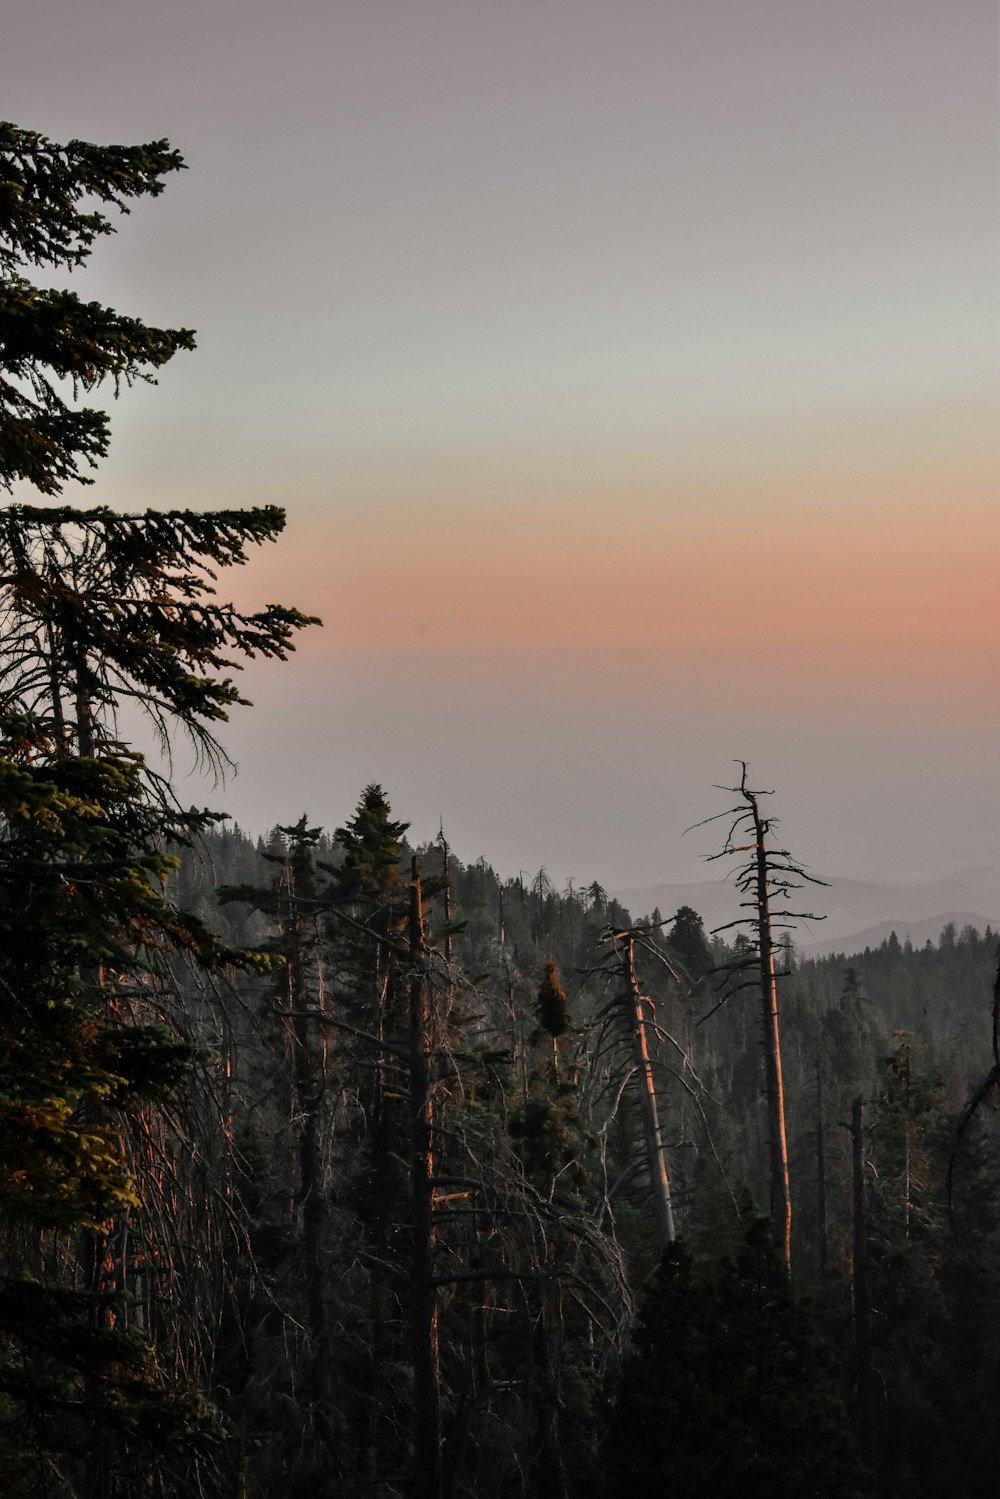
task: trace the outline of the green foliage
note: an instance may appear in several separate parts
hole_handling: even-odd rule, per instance
[[[400,867],[403,843],[408,824],[393,820],[389,803],[381,786],[371,783],[364,789],[352,819],[336,830],[335,839],[345,853],[343,864],[334,872],[334,888],[338,899],[355,904],[380,905],[390,892],[397,891],[402,887],[403,877]]]
[[[120,995],[140,998],[144,986],[154,983],[168,951],[186,948],[202,967],[260,966],[260,955],[227,947],[199,921],[174,909],[163,895],[162,879],[176,861],[161,850],[164,838],[186,838],[203,819],[151,805],[143,794],[139,759],[25,761],[9,739],[4,747],[19,757],[0,761],[0,946],[5,958],[0,993],[0,1207],[7,1213],[28,1213],[39,1223],[100,1229],[115,1212],[137,1205],[134,1186],[123,1166],[108,1112],[172,1095],[184,1074],[192,1052],[162,1025],[109,1024]]]
[[[0,348],[0,481],[9,489],[15,480],[26,480],[43,493],[57,495],[67,481],[92,482],[80,469],[94,466],[108,448],[108,417],[102,410],[74,407],[59,394],[54,381],[69,380],[74,395],[110,379],[116,386],[149,377],[179,350],[195,347],[191,330],[153,328],[67,291],[38,288],[18,272],[22,265],[76,267],[85,262],[97,238],[115,231],[104,211],[80,206],[94,200],[127,213],[127,199],[159,195],[166,175],[183,167],[183,159],[162,140],[135,147],[102,147],[78,141],[59,146],[36,133],[0,121]]]
[[[248,656],[285,657],[306,616],[276,605],[249,615],[215,599],[215,575],[282,531],[282,511],[116,515],[110,511],[12,506],[0,516],[0,1158],[0,1418],[0,1460],[22,1493],[178,1493],[188,1477],[169,1476],[168,1451],[182,1452],[192,1472],[218,1422],[179,1370],[197,1366],[195,1326],[164,1336],[163,1361],[149,1335],[171,1323],[166,1298],[186,1249],[179,1221],[152,1225],[153,1202],[177,1219],[189,1204],[177,1185],[176,1119],[165,1125],[197,1053],[182,1025],[167,1024],[180,957],[202,973],[267,968],[267,955],[226,944],[199,917],[174,906],[165,892],[182,850],[214,824],[214,814],[180,811],[166,781],[119,741],[119,708],[136,703],[151,718],[166,750],[179,729],[211,760],[225,759],[211,729],[241,699],[231,676]],[[107,416],[64,399],[56,385],[67,382],[72,395],[145,377],[195,340],[189,331],[155,329],[64,291],[37,288],[21,272],[26,265],[78,267],[112,225],[103,209],[160,192],[164,176],[184,165],[163,141],[137,147],[59,146],[30,131],[0,123],[0,484],[28,481],[49,497],[107,451]],[[140,1308],[124,1292],[132,1280],[143,1290]]]
[[[210,759],[222,756],[211,726],[226,719],[231,705],[245,703],[230,674],[255,655],[285,660],[298,629],[317,621],[278,604],[248,615],[214,599],[217,571],[246,563],[251,548],[277,539],[284,526],[284,513],[276,507],[240,512],[117,514],[105,509],[48,511],[13,505],[0,514],[0,615],[5,625],[5,648],[0,664],[0,705],[8,712],[39,716],[57,742],[57,750],[88,754],[117,742],[117,709],[125,699],[138,704],[165,741],[178,726]]]
[[[576,1090],[570,1085],[557,1083],[548,1070],[533,1078],[527,1097],[509,1115],[508,1128],[528,1176],[545,1193],[558,1193],[561,1201],[584,1174],[580,1159],[585,1144],[581,1130]]]
[[[843,959],[808,965],[786,982],[787,1080],[799,1189],[797,1285],[813,1282],[831,1344],[842,1354],[840,1379],[798,1310],[787,1315],[788,1283],[743,1275],[743,1228],[713,1152],[717,1150],[736,1192],[747,1181],[764,1202],[756,1024],[746,1007],[727,1006],[714,1024],[688,1031],[674,987],[656,964],[644,978],[661,1027],[697,1049],[681,1090],[661,1066],[664,1136],[676,1146],[675,1197],[688,1239],[706,1255],[731,1254],[725,1268],[698,1257],[672,1307],[676,1325],[649,1364],[649,1415],[628,1437],[630,1487],[674,1485],[673,1461],[683,1461],[691,1493],[812,1492],[807,1432],[830,1457],[827,1492],[862,1493],[839,1390],[850,1387],[850,1210],[849,1091],[880,1094],[869,1108],[872,1332],[879,1419],[895,1435],[884,1478],[886,1495],[976,1494],[974,1473],[993,1470],[996,1443],[989,1403],[996,1384],[996,1156],[992,1110],[984,1110],[958,1177],[961,1243],[949,1231],[941,1189],[951,1127],[936,1083],[924,1083],[913,1052],[877,1072],[872,1059],[882,1021],[879,987],[863,954],[848,980]],[[453,1030],[441,1049],[440,1232],[436,1262],[443,1278],[440,1329],[449,1481],[487,1499],[510,1492],[583,1494],[593,1458],[594,1386],[613,1359],[615,1320],[628,1304],[628,1285],[595,1275],[590,1254],[610,1227],[635,1286],[650,1261],[640,1127],[608,1045],[607,992],[600,974],[582,979],[556,1076],[549,1032],[534,1033],[537,990],[547,951],[567,967],[594,950],[601,915],[568,896],[500,879],[485,861],[466,867],[450,856],[455,908],[467,922],[450,966],[486,975],[460,1002],[465,1033]],[[405,1338],[407,1246],[404,1015],[389,984],[382,1012],[384,1054],[358,1034],[330,1027],[328,1094],[343,1112],[329,1130],[329,1233],[325,1278],[335,1327],[332,1404],[340,1421],[337,1477],[345,1494],[363,1494],[373,1474],[405,1472],[410,1368]],[[287,1215],[294,1190],[293,1144],[304,1115],[274,1126],[275,1079],[288,1062],[278,1041],[266,1056],[248,1030],[242,1046],[258,1049],[241,1108],[264,1126],[253,1136],[253,1191],[267,1183],[268,1200],[253,1245],[267,1286],[225,1345],[230,1354],[254,1328],[253,1402],[237,1408],[266,1444],[257,1467],[275,1488],[283,1460],[309,1471],[311,1412],[306,1355],[290,1347],[268,1296],[305,1322],[300,1225]],[[396,883],[355,909],[371,931],[329,927],[319,952],[328,1014],[369,1035],[395,955],[376,972],[380,912],[388,931],[404,905]],[[963,933],[949,952],[897,952],[894,982],[939,969],[944,1004],[949,977],[973,974],[971,936]],[[827,1259],[817,1270],[814,1162],[817,1057],[821,1063],[826,1155]],[[209,837],[225,869],[241,869],[252,845],[218,831]],[[905,1121],[911,1125],[911,1234],[905,1236]],[[671,1390],[682,1445],[669,1449],[662,1404]],[[746,1366],[761,1372],[772,1398],[747,1390]],[[293,863],[296,829],[286,829],[281,860]],[[602,1469],[600,1494],[618,1492],[613,1469]],[[675,1048],[657,1054],[680,1073]],[[978,998],[986,1022],[988,982]],[[545,949],[534,935],[545,921]]]
[[[44,744],[44,736],[21,718],[3,746],[12,757],[0,763],[0,945],[5,959],[0,991],[0,1223],[27,1240],[77,1239],[95,1245],[142,1210],[140,1190],[122,1149],[123,1130],[151,1104],[173,1100],[190,1067],[193,1050],[159,1019],[137,1020],[145,1003],[155,1012],[155,993],[168,952],[186,948],[204,967],[258,963],[257,955],[227,948],[199,922],[173,909],[163,894],[162,879],[176,861],[162,851],[162,839],[189,837],[201,820],[149,804],[141,785],[141,764],[135,758],[35,760],[22,746]],[[9,1250],[0,1258],[0,1391],[8,1418],[39,1454],[32,1468],[21,1445],[5,1441],[12,1471],[24,1470],[23,1494],[39,1491],[39,1462],[57,1470],[67,1443],[94,1452],[87,1429],[100,1430],[115,1446],[116,1462],[142,1472],[146,1464],[218,1433],[218,1420],[203,1401],[165,1377],[148,1343],[127,1328],[127,1306],[121,1294],[95,1286],[79,1293],[59,1274],[33,1279]]]
[[[164,139],[143,145],[102,147],[76,140],[62,147],[31,131],[21,129],[7,122],[0,122],[0,270],[10,271],[20,257],[36,265],[48,264],[72,267],[85,261],[97,236],[114,233],[114,227],[101,211],[82,212],[78,206],[84,198],[94,199],[128,213],[127,199],[161,194],[166,174],[184,168],[182,157]]]

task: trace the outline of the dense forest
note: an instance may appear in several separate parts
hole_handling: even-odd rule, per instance
[[[59,500],[107,450],[107,415],[61,396],[145,377],[194,340],[30,282],[25,268],[79,266],[130,198],[157,193],[182,162],[164,141],[138,147],[63,146],[0,124],[0,480],[31,483],[47,503],[7,506],[0,519],[0,1474],[13,1499],[275,1499],[292,1495],[595,1499],[600,1496],[971,1496],[993,1492],[997,1467],[1000,1149],[996,1117],[996,933],[948,928],[923,950],[891,940],[864,953],[798,962],[794,913],[822,910],[822,890],[790,853],[745,769],[719,822],[719,857],[732,862],[745,919],[710,933],[694,909],[630,914],[598,885],[557,890],[544,870],[515,880],[457,858],[444,835],[419,847],[382,786],[364,786],[333,829],[302,819],[255,839],[179,802],[168,779],[120,738],[123,710],[143,710],[165,745],[188,739],[207,762],[224,765],[223,723],[243,703],[234,673],[255,654],[284,658],[311,620],[284,605],[245,615],[219,599],[219,577],[280,537],[280,510],[121,514]]]

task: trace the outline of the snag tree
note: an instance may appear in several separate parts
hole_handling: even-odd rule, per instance
[[[781,935],[794,919],[818,919],[810,912],[794,912],[786,905],[791,893],[804,885],[825,883],[808,874],[787,850],[775,846],[771,837],[777,819],[763,816],[759,798],[773,793],[748,788],[746,762],[738,761],[742,772],[739,787],[721,787],[740,798],[739,803],[705,822],[723,819],[730,821],[723,849],[709,860],[744,854],[749,856],[736,875],[736,886],[741,895],[740,907],[749,914],[714,930],[718,932],[738,927],[746,939],[723,969],[721,1003],[746,988],[756,989],[760,995],[767,1109],[770,1188],[770,1218],[774,1240],[786,1264],[790,1267],[792,1210],[780,1035],[777,954]]]

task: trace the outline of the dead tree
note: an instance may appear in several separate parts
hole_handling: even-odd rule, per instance
[[[947,1195],[949,1215],[953,1216],[954,1206],[955,1171],[963,1138],[986,1099],[995,1099],[1000,1091],[1000,948],[996,956],[996,969],[992,992],[992,1066],[967,1103],[960,1116],[947,1171]]]
[[[662,1137],[648,1038],[648,1028],[652,1021],[651,1000],[641,994],[635,970],[635,946],[638,939],[646,946],[650,946],[642,929],[630,928],[618,931],[610,929],[602,941],[612,942],[625,988],[619,999],[625,1013],[631,1035],[635,1066],[634,1073],[638,1086],[643,1119],[645,1151],[660,1246],[664,1250],[673,1243],[676,1235],[667,1157]],[[667,960],[657,949],[656,954],[677,980],[676,974]]]
[[[873,1414],[872,1371],[870,1333],[870,1304],[868,1286],[868,1242],[865,1205],[865,1150],[863,1128],[863,1099],[859,1096],[853,1100],[850,1130],[852,1143],[853,1229],[852,1292],[858,1411],[864,1451],[874,1471],[879,1471]]]
[[[822,1067],[820,1055],[817,1051],[815,1062],[816,1090],[816,1163],[817,1206],[817,1228],[819,1244],[819,1267],[821,1272],[825,1273],[828,1266],[827,1193],[824,1120],[823,1118]]]
[[[737,992],[750,987],[760,991],[767,1102],[771,1224],[774,1243],[790,1268],[792,1210],[780,1041],[778,982],[775,953],[791,921],[798,919],[822,919],[809,912],[793,911],[786,905],[792,891],[802,889],[802,883],[825,884],[807,873],[787,851],[768,843],[777,820],[762,816],[758,799],[773,792],[753,791],[748,787],[746,762],[738,761],[742,772],[739,787],[721,787],[741,799],[735,806],[696,826],[722,819],[731,820],[723,849],[709,861],[742,853],[750,856],[737,873],[735,884],[742,897],[740,905],[748,914],[714,929],[712,935],[734,928],[747,929],[751,939],[732,961],[723,965],[719,1001],[711,1013]]]
[[[414,1392],[415,1499],[439,1499],[441,1491],[441,1430],[439,1332],[439,1292],[433,1276],[436,1233],[434,1209],[434,1154],[435,1148],[432,1007],[424,932],[422,897],[418,863],[414,856],[411,867],[408,934],[410,969],[410,1071],[412,1252],[411,1257],[411,1315]]]
[[[453,953],[452,898],[450,858],[450,849],[444,834],[442,821],[439,832],[438,841],[442,850],[442,864],[441,877],[443,893],[444,929],[444,953],[447,964],[451,964]]]

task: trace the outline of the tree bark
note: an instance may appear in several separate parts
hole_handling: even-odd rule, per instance
[[[626,984],[633,1043],[642,1107],[647,1160],[659,1240],[663,1250],[673,1243],[676,1235],[666,1154],[662,1139],[644,1014],[645,998],[639,993],[634,964],[634,941],[630,935],[624,933],[623,967]]]
[[[877,1456],[873,1416],[870,1335],[870,1309],[867,1274],[867,1237],[864,1184],[863,1102],[859,1096],[853,1100],[851,1125],[853,1193],[853,1263],[852,1274],[854,1331],[857,1374],[858,1411],[864,1453],[877,1474]]]
[[[780,1041],[779,1008],[769,901],[769,874],[765,841],[767,829],[760,814],[756,796],[744,788],[742,793],[750,805],[755,835],[757,923],[769,1139],[771,1220],[773,1241],[790,1269],[792,1208],[790,1188]]]
[[[452,911],[452,899],[450,865],[450,852],[448,844],[444,837],[442,828],[440,837],[443,853],[442,869],[443,887],[443,903],[445,927],[444,947],[446,962],[450,965],[452,961],[453,951],[453,940],[451,931]]]
[[[828,1266],[827,1195],[825,1159],[825,1137],[823,1113],[821,1063],[820,1057],[817,1053],[816,1062],[816,1143],[817,1202],[818,1213],[819,1267],[821,1272],[825,1272]]]
[[[299,1204],[302,1216],[304,1286],[310,1339],[311,1416],[313,1428],[331,1465],[334,1457],[331,1421],[330,1334],[323,1255],[327,1229],[327,1206],[322,1154],[322,1117],[326,1078],[314,1018],[318,1012],[309,1007],[309,989],[306,972],[306,936],[291,864],[286,871],[288,886],[287,905],[282,917],[293,1062],[293,1082],[298,1123]]]
[[[435,1237],[434,1208],[434,1119],[432,1067],[431,998],[427,975],[423,927],[422,897],[418,865],[414,857],[412,864],[409,913],[410,981],[410,1095],[412,1124],[411,1183],[412,1239],[411,1274],[411,1318],[414,1389],[414,1499],[441,1499],[441,1431],[438,1323],[438,1290],[433,1280]]]

